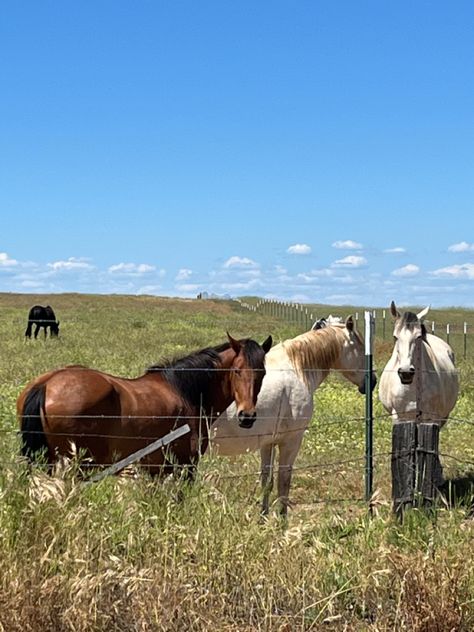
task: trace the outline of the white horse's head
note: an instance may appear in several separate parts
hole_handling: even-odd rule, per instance
[[[390,307],[391,313],[395,320],[393,336],[395,341],[396,365],[400,379],[403,384],[408,385],[412,383],[416,371],[415,364],[415,351],[417,342],[426,338],[426,330],[422,320],[430,310],[428,306],[417,314],[410,312],[405,312],[402,316],[396,307],[393,300]]]

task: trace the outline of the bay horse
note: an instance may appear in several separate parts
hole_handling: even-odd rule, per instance
[[[452,348],[440,338],[427,332],[422,320],[429,311],[429,306],[416,314],[409,311],[401,315],[393,300],[390,307],[391,314],[395,320],[394,325],[394,338],[395,342],[393,352],[382,373],[379,388],[379,400],[392,417],[393,422],[413,421],[437,423],[442,428],[456,403],[459,390],[459,380]],[[418,360],[416,352],[416,345],[420,345]]]
[[[56,320],[55,314],[51,306],[47,305],[48,306],[35,305],[29,310],[27,328],[25,332],[25,337],[31,338],[33,325],[35,325],[34,338],[36,339],[41,328],[44,328],[44,335],[46,339],[48,326],[50,330],[50,337],[57,337],[59,334],[59,321]]]
[[[265,355],[273,343],[270,335],[261,346],[252,339],[237,340],[228,335],[228,342],[214,347],[209,347],[175,360],[152,366],[142,376],[135,378],[123,378],[83,366],[68,366],[42,374],[30,382],[18,396],[17,407],[22,442],[21,453],[32,461],[42,452],[48,464],[53,464],[60,455],[70,455],[72,442],[98,465],[107,465],[131,454],[187,422],[192,431],[179,438],[168,447],[166,452],[158,450],[143,459],[144,466],[153,474],[168,473],[175,465],[188,466],[188,478],[194,477],[194,468],[200,454],[207,447],[208,427],[234,400],[240,426],[246,429],[251,428],[256,418],[256,401],[265,373]]]
[[[211,431],[211,447],[217,454],[231,456],[259,450],[261,457],[261,480],[263,491],[262,512],[265,516],[269,510],[269,499],[273,484],[273,466],[276,450],[279,450],[278,484],[278,498],[280,502],[280,513],[286,517],[293,465],[300,449],[304,434],[312,418],[314,392],[328,376],[331,369],[337,370],[348,380],[359,387],[360,393],[365,393],[365,365],[364,342],[355,328],[352,316],[349,316],[344,323],[334,322],[317,329],[309,331],[274,346],[268,354],[266,361],[267,373],[257,401],[258,432],[245,434],[239,426],[236,407],[232,405],[219,418]],[[376,377],[372,372],[371,389],[375,387]]]

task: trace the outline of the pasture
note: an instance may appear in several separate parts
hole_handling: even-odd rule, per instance
[[[198,301],[146,297],[66,295],[46,296],[0,294],[0,439],[0,630],[90,630],[206,630],[233,631],[274,630],[441,631],[474,629],[474,567],[472,563],[474,524],[462,502],[449,510],[441,508],[431,518],[413,510],[402,525],[392,518],[390,503],[390,455],[391,423],[374,394],[375,490],[370,518],[364,501],[364,398],[347,382],[332,376],[316,391],[314,417],[297,460],[290,497],[292,502],[286,527],[274,512],[264,523],[260,518],[259,457],[257,453],[228,459],[210,454],[201,460],[195,485],[169,479],[159,484],[134,468],[126,475],[84,487],[75,475],[76,463],[65,464],[52,479],[38,469],[30,478],[20,457],[15,415],[15,399],[28,380],[44,371],[74,362],[122,376],[137,376],[154,363],[226,340],[226,331],[236,338],[251,337],[261,343],[271,333],[275,342],[301,333],[297,325],[266,314],[249,312],[234,302]],[[474,353],[465,360],[457,353],[461,382],[460,396],[451,418],[441,433],[440,448],[445,476],[452,478],[468,476],[474,469]],[[52,305],[61,323],[60,339],[23,340],[29,306],[38,302]],[[376,342],[375,367],[379,376],[392,348],[390,329],[385,340]],[[346,315],[352,310],[325,306],[324,311]],[[456,318],[474,321],[474,313],[455,313]],[[453,314],[437,311],[437,317],[446,322]]]

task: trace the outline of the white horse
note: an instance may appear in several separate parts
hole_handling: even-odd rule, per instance
[[[392,300],[391,313],[395,319],[394,332],[395,344],[392,355],[385,367],[380,380],[379,391],[379,398],[384,407],[392,416],[393,422],[412,421],[429,421],[443,426],[456,403],[459,389],[458,374],[454,364],[454,353],[450,346],[441,339],[427,332],[422,320],[428,312],[429,306],[417,314],[406,312],[402,316]],[[417,359],[416,354],[416,345],[420,345]]]
[[[313,393],[327,377],[331,369],[339,370],[344,377],[358,386],[361,393],[365,393],[364,344],[350,316],[345,322],[326,326],[317,330],[312,330],[278,344],[269,351],[266,357],[266,373],[257,402],[257,420],[254,433],[239,427],[235,406],[229,407],[217,420],[211,429],[211,447],[217,454],[229,456],[259,450],[261,454],[261,479],[263,491],[262,513],[267,514],[269,509],[269,498],[273,485],[273,466],[275,451],[279,448],[278,497],[281,503],[281,513],[286,516],[293,465],[299,451],[304,433],[313,415]],[[371,389],[375,387],[376,379],[373,373],[371,379]]]
[[[331,314],[327,317],[323,317],[319,319],[314,322],[311,328],[313,330],[317,330],[333,324],[341,324],[344,322],[342,318],[338,316],[334,316]]]

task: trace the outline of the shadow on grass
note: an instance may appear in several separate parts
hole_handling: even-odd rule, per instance
[[[468,472],[462,476],[447,480],[438,488],[447,501],[449,507],[453,507],[458,506],[467,508],[469,517],[474,517],[474,470]]]

